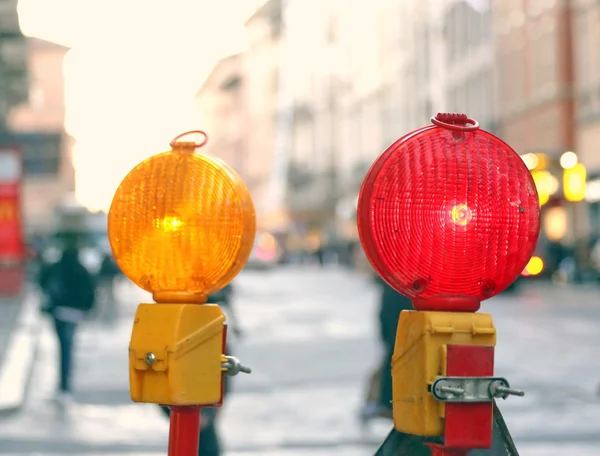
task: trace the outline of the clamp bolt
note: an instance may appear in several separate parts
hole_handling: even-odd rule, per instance
[[[231,356],[225,356],[227,361],[222,363],[222,368],[224,368],[227,375],[231,376],[235,376],[241,372],[249,374],[253,371],[248,367],[241,364],[239,360],[235,357]]]
[[[508,386],[508,384],[500,380],[496,380],[491,383],[489,387],[490,396],[505,399],[510,395],[513,395],[522,397],[525,395],[524,391],[512,388]]]
[[[149,366],[153,365],[156,361],[156,357],[154,353],[150,352],[146,354],[145,359],[146,364],[150,365]]]
[[[438,391],[456,396],[462,396],[465,392],[465,390],[461,388],[454,387],[448,386],[441,386],[437,387]]]

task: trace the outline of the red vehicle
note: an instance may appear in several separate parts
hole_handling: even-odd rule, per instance
[[[21,152],[15,147],[0,147],[0,296],[15,296],[21,292],[24,276],[26,254],[21,207],[23,172]]]

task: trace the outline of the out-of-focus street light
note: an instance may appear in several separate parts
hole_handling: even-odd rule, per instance
[[[584,165],[580,163],[577,163],[571,167],[564,170],[563,177],[563,188],[565,199],[571,202],[578,202],[584,200],[586,191],[586,169]]]
[[[567,232],[568,226],[568,222],[567,213],[564,208],[565,207],[557,206],[548,209],[544,218],[544,230],[547,237],[550,241],[559,241],[563,239]]]
[[[588,203],[594,203],[600,201],[600,180],[595,179],[590,182],[587,182],[586,187],[586,194],[585,198]]]
[[[542,206],[548,202],[549,198],[557,192],[559,188],[559,180],[548,171],[544,170],[535,170],[531,173],[534,180],[536,187],[539,196],[540,206]]]
[[[574,167],[574,166],[578,164],[578,158],[577,154],[571,151],[566,151],[561,155],[560,160],[560,166],[564,169],[570,169]]]
[[[538,166],[539,160],[536,154],[531,153],[527,153],[527,154],[521,156],[521,158],[526,165],[529,170],[534,170]]]
[[[527,167],[530,171],[537,170],[543,170],[547,168],[549,163],[548,157],[542,153],[528,153],[520,156],[523,161]]]

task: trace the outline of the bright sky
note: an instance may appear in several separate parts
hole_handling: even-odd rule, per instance
[[[240,50],[244,43],[243,21],[261,1],[257,0],[19,0],[19,13],[23,34],[59,43],[71,48],[65,59],[67,130],[76,139],[75,156],[77,198],[92,209],[107,209],[113,194],[121,179],[140,160],[169,148],[168,144],[173,137],[187,130],[202,128],[193,96],[217,59]]]

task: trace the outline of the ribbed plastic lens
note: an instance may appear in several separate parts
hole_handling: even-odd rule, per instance
[[[180,148],[151,157],[138,165],[125,177],[115,194],[109,214],[108,228],[111,245],[116,261],[125,275],[142,288],[155,294],[184,293],[207,295],[223,287],[237,275],[247,262],[254,241],[256,221],[253,203],[246,187],[237,174],[228,165],[213,157],[195,153],[192,146],[185,149]]]
[[[466,296],[483,300],[501,292],[517,277],[528,263],[536,244],[540,226],[540,212],[537,191],[530,173],[520,158],[505,142],[482,130],[467,133],[458,141],[449,130],[438,127],[428,127],[402,138],[388,148],[372,166],[363,183],[358,205],[358,225],[361,241],[369,260],[375,269],[393,288],[410,297],[424,299],[443,296]]]

